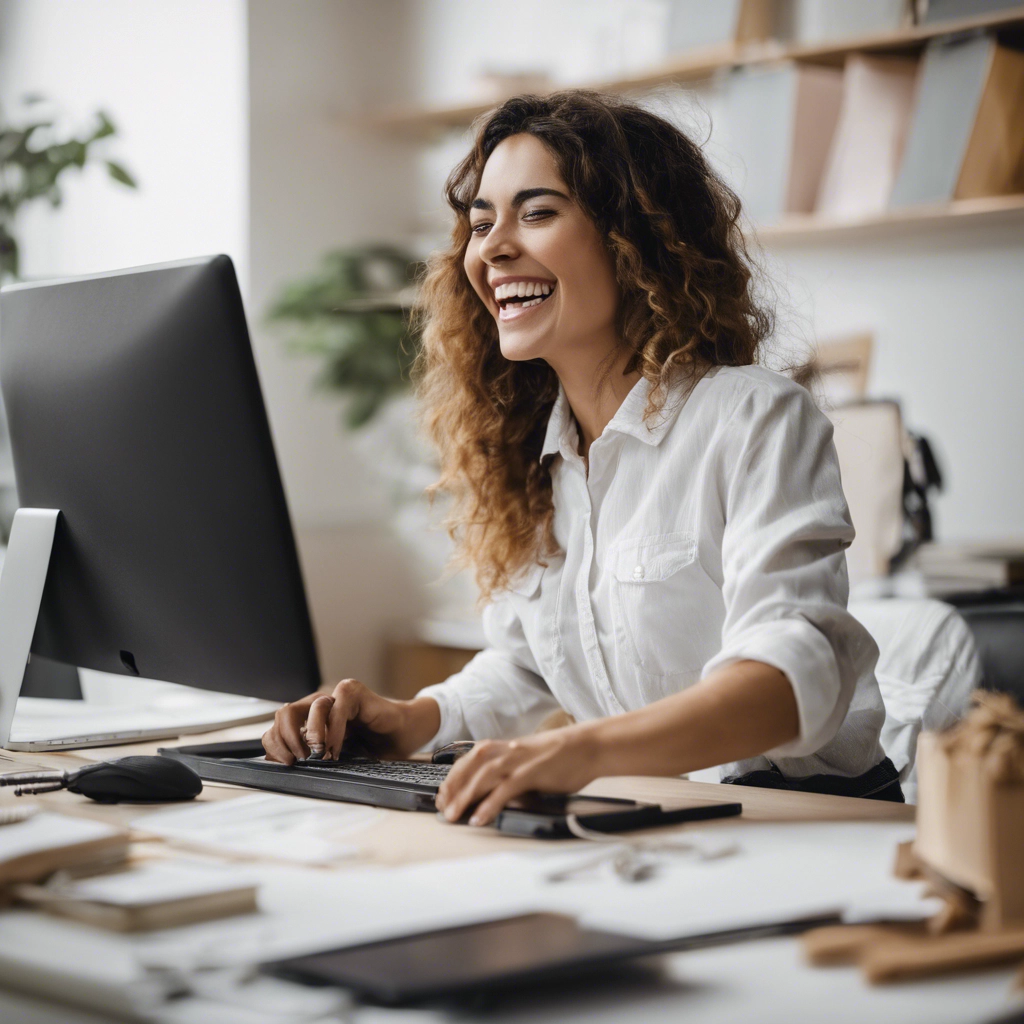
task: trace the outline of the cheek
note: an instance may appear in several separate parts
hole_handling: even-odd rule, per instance
[[[486,266],[476,253],[472,242],[464,255],[463,265],[467,278],[474,290],[486,306],[488,302],[486,283]]]

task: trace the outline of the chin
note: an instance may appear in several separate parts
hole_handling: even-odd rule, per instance
[[[545,347],[540,339],[534,338],[519,337],[513,332],[503,332],[499,331],[499,346],[502,355],[510,361],[525,361],[534,359],[543,358],[543,351]]]

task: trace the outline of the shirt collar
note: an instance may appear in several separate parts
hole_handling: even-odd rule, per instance
[[[671,388],[661,409],[645,421],[644,414],[653,385],[645,378],[641,378],[630,391],[605,429],[630,435],[651,446],[657,446],[668,432],[678,415],[687,395],[687,390]],[[564,390],[559,384],[559,393],[548,419],[546,434],[540,455],[541,459],[556,453],[577,453],[579,444],[577,428]]]

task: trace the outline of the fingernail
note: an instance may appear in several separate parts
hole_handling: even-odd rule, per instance
[[[469,820],[469,824],[472,826],[479,826],[483,825],[484,821],[482,816],[474,814]]]
[[[444,813],[446,818],[450,821],[455,820],[455,808],[452,806],[445,809]]]

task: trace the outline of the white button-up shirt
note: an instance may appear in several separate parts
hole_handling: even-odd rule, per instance
[[[800,736],[766,755],[722,768],[723,778],[775,765],[789,778],[824,773],[856,777],[885,757],[878,740],[885,713],[875,676],[876,644],[847,610],[848,583],[845,554],[854,534],[841,484],[831,424],[804,389],[770,370],[750,366],[717,368],[689,392],[672,394],[661,413],[644,421],[650,385],[641,379],[589,450],[589,469],[579,454],[579,437],[564,391],[553,406],[541,457],[551,460],[555,537],[561,553],[529,568],[483,612],[488,647],[448,681],[421,691],[439,702],[442,724],[434,746],[460,738],[506,738],[530,732],[558,706],[582,721],[640,708],[685,689],[725,664],[746,658],[767,663],[787,674],[799,709]]]

